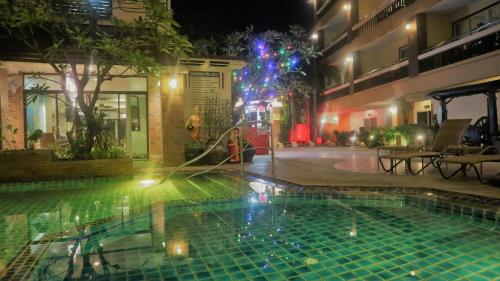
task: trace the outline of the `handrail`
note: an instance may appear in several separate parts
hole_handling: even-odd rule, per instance
[[[237,152],[233,154],[232,154],[226,158],[216,165],[211,167],[208,169],[204,171],[189,175],[183,179],[188,179],[196,176],[204,174],[213,170],[219,167],[234,156],[240,153],[241,152]],[[252,148],[244,148],[242,151],[244,152],[259,149],[265,149],[270,150],[270,148],[268,147],[254,147]]]
[[[238,123],[230,128],[220,136],[218,140],[206,151],[200,155],[184,163],[177,167],[168,174],[168,176],[163,178],[160,182],[160,184],[164,183],[164,182],[180,169],[191,164],[196,162],[204,157],[210,152],[215,149],[218,144],[222,142],[223,138],[233,130],[237,128],[240,128],[246,125],[251,124],[260,124],[269,125],[271,129],[271,141],[272,163],[272,172],[274,175],[274,146],[272,124],[268,122],[256,121],[246,121],[244,122]],[[243,150],[240,150],[240,156],[241,166],[243,166],[243,160],[242,156]],[[242,140],[242,133],[240,130],[240,144],[242,145],[243,141]],[[220,167],[220,162],[219,165]],[[243,169],[242,172],[243,174]]]

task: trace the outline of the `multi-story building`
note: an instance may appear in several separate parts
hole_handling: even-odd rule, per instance
[[[320,134],[328,135],[334,130],[344,131],[365,128],[398,126],[406,123],[427,126],[439,118],[440,104],[427,96],[431,91],[452,87],[479,83],[500,78],[500,1],[496,0],[315,0],[315,29],[324,55],[318,69],[322,75],[320,81],[323,89],[319,97],[317,120]],[[462,117],[476,120],[487,113],[486,96],[476,95],[455,100],[448,105],[448,118]]]
[[[97,104],[97,109],[105,114],[105,120],[113,129],[112,135],[114,144],[123,147],[134,159],[148,159],[161,161],[169,165],[177,165],[185,162],[185,146],[189,139],[189,134],[184,127],[187,119],[191,115],[194,106],[204,102],[206,96],[231,99],[232,72],[244,66],[242,61],[219,58],[206,59],[190,58],[164,63],[160,77],[147,76],[136,73],[128,72],[124,76],[119,68],[112,73],[113,79],[103,83]],[[72,127],[65,117],[65,107],[62,101],[62,91],[59,84],[50,82],[60,79],[49,64],[43,62],[41,57],[12,40],[0,41],[0,134],[7,140],[0,143],[0,149],[24,149],[27,145],[27,137],[35,130],[40,129],[46,134],[52,134],[56,142],[64,142],[65,134]],[[100,0],[95,2],[100,25],[109,25],[112,16],[125,20],[132,20],[142,12],[130,1]],[[52,98],[42,97],[31,103],[26,103],[25,98],[31,86],[46,83]],[[91,95],[95,85],[91,80],[85,90]],[[32,72],[41,74],[40,78],[33,79]],[[119,9],[118,5],[133,5],[125,9]],[[15,128],[17,133],[13,134],[8,127]],[[6,146],[7,142],[15,145]],[[171,5],[166,0],[165,5]]]

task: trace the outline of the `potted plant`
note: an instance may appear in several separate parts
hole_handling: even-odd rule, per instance
[[[34,131],[27,137],[28,144],[28,148],[30,149],[34,149],[34,144],[42,137],[43,133],[44,132],[40,129],[38,129]]]
[[[343,132],[335,130],[333,133],[335,137],[336,141],[336,144],[340,146],[346,146],[350,136],[349,132],[341,131]]]

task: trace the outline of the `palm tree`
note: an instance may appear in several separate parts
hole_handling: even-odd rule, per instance
[[[283,103],[286,103],[290,110],[291,124],[291,129],[294,134],[296,126],[297,120],[297,110],[295,107],[295,98],[300,97],[300,98],[309,99],[310,95],[309,90],[307,90],[311,88],[306,85],[304,80],[297,74],[293,74],[276,79],[274,86],[275,91],[279,94],[282,98]],[[281,122],[287,122],[286,119]],[[287,134],[289,132],[281,132]],[[289,127],[284,124],[284,127]],[[295,136],[293,139],[295,140]]]
[[[218,49],[219,45],[217,41],[214,37],[210,37],[209,39],[199,39],[193,42],[193,46],[194,48],[195,54],[201,57],[205,57],[216,56],[218,55]]]
[[[238,57],[242,56],[245,50],[244,43],[244,33],[236,31],[226,36],[224,43],[225,46],[221,48],[222,53],[226,56],[233,57]]]

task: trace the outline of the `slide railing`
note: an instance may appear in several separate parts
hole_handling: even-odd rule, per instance
[[[262,147],[266,149],[271,150],[271,172],[274,176],[275,168],[275,155],[274,146],[273,129],[272,124],[268,122],[258,121],[247,121],[238,123],[230,128],[224,132],[214,144],[207,150],[198,156],[184,163],[177,167],[173,170],[164,178],[159,182],[162,183],[182,168],[194,163],[200,160],[217,147],[229,133],[235,129],[239,128],[240,158],[240,175],[243,176],[244,172],[244,162],[243,156],[243,152],[257,149],[261,147],[257,147],[249,148],[243,147],[243,130],[240,129],[246,125],[255,124],[261,124],[266,125],[270,127],[270,147]],[[211,171],[225,163],[228,160],[236,154],[233,154],[226,158],[216,165],[205,170],[206,171],[199,172],[187,177],[192,177],[198,175]]]

